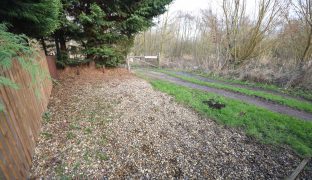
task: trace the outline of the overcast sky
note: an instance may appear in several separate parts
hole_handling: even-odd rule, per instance
[[[216,5],[217,1],[221,1],[219,0],[174,0],[169,7],[169,13],[171,14],[178,11],[189,12],[195,13],[194,14],[194,15],[200,12],[200,9],[208,9],[208,8]],[[220,5],[217,6],[220,7]]]
[[[174,0],[172,4],[169,6],[169,10],[170,12],[181,11],[189,11],[187,12],[199,11],[199,9],[209,8],[209,3],[211,3],[211,1],[207,0]]]
[[[218,14],[222,13],[222,8],[221,10],[223,0],[174,0],[169,7],[169,13],[171,14],[178,11],[190,12],[194,13],[194,15],[199,13],[200,11],[200,9],[206,9],[210,8],[214,13],[218,13]],[[246,1],[246,10],[247,14],[249,14],[254,15],[253,10],[254,8],[255,10],[255,0],[250,0]]]

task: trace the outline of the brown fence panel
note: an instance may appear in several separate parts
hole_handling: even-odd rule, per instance
[[[46,56],[47,61],[51,77],[55,79],[58,79],[58,74],[56,66],[56,56]]]
[[[46,72],[46,78],[38,79],[34,84],[28,72],[23,69],[16,60],[13,60],[13,67],[7,70],[0,69],[0,75],[9,78],[20,86],[17,90],[4,86],[0,86],[0,100],[5,108],[3,112],[0,112],[0,179],[26,179],[30,168],[35,146],[35,142],[38,137],[41,125],[41,120],[42,114],[46,109],[51,91],[52,87],[52,83],[49,77],[49,70],[45,55],[41,53],[38,61],[42,70]]]

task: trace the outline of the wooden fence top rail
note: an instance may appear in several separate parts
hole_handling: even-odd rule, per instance
[[[128,56],[128,58],[139,58],[152,59],[156,59],[159,57],[157,56]]]

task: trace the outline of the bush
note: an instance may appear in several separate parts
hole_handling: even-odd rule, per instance
[[[22,65],[26,63],[27,59],[31,60],[31,57],[34,53],[33,49],[28,45],[27,40],[28,42],[28,37],[24,35],[18,35],[11,33],[6,30],[8,30],[7,25],[2,23],[1,25],[0,23],[0,66],[4,69],[9,69],[12,65],[12,60],[13,58],[17,58]],[[0,77],[0,85],[8,86],[12,88],[17,88],[17,85],[9,79],[5,77],[1,76]]]

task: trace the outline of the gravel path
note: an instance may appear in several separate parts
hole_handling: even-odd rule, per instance
[[[278,148],[260,144],[246,136],[238,130],[224,127],[209,119],[203,118],[192,110],[176,103],[173,98],[163,93],[153,90],[150,84],[127,73],[121,69],[108,71],[104,74],[100,72],[83,71],[78,75],[67,73],[62,79],[59,84],[54,87],[45,123],[42,128],[42,133],[37,145],[31,174],[32,178],[44,177],[50,179],[63,177],[100,179],[104,178],[115,179],[128,178],[159,179],[260,179],[279,179],[291,174],[292,170],[299,164],[301,159],[288,149]],[[312,177],[310,172],[305,172],[300,176],[307,178]]]
[[[147,76],[158,79],[162,79],[176,84],[192,88],[201,90],[215,93],[227,97],[240,100],[249,103],[257,105],[257,106],[265,108],[269,110],[283,114],[285,114],[299,118],[305,120],[312,121],[312,114],[310,113],[294,109],[290,107],[282,105],[255,97],[249,96],[243,94],[225,90],[220,89],[196,84],[179,79],[160,72],[149,71],[143,70],[144,71],[140,70],[139,71]]]

